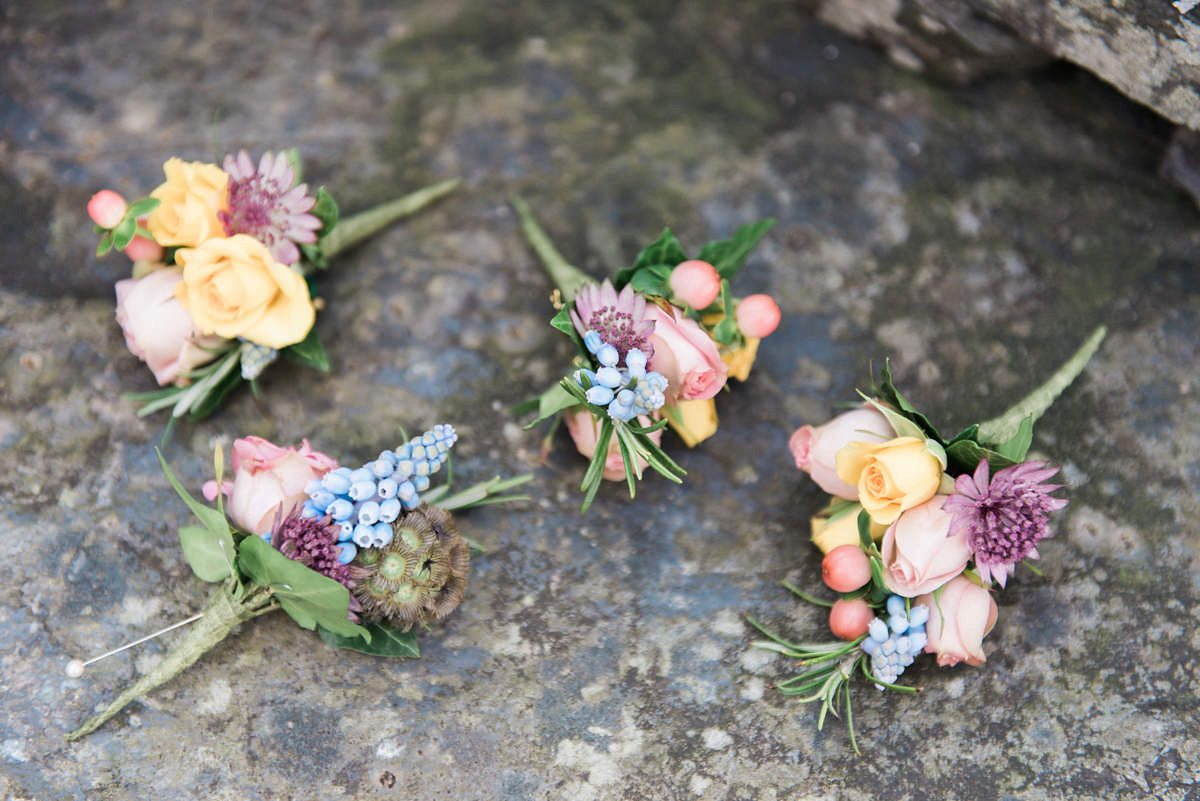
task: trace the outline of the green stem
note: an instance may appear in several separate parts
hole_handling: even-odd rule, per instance
[[[533,475],[528,473],[502,480],[499,476],[447,496],[448,484],[426,494],[424,498],[425,502],[451,512],[475,506],[519,500],[529,500],[527,495],[499,495],[507,490],[533,480]]]
[[[214,593],[200,618],[172,648],[158,665],[128,688],[106,707],[68,735],[67,740],[76,740],[93,732],[127,705],[181,673],[230,634],[237,625],[250,619],[278,608],[268,588],[255,587],[240,600],[235,600],[226,586]]]
[[[528,206],[521,197],[513,195],[511,201],[518,215],[523,233],[530,245],[540,258],[546,270],[563,296],[564,303],[571,303],[577,290],[586,285],[596,283],[594,279],[567,262],[554,246],[547,235],[534,218]]]
[[[380,205],[339,221],[330,233],[320,241],[325,256],[330,257],[355,245],[370,237],[395,221],[412,214],[455,190],[461,181],[456,178],[426,187],[400,198]]]
[[[1043,414],[1082,371],[1106,335],[1106,326],[1099,326],[1063,365],[1045,382],[999,416],[980,424],[977,436],[981,443],[1004,443],[1017,434],[1021,421],[1030,416],[1034,422]]]

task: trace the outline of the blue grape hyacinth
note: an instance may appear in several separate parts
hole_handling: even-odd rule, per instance
[[[929,609],[923,605],[918,605],[906,610],[906,599],[898,595],[892,595],[886,600],[887,620],[877,616],[869,625],[868,635],[862,642],[861,647],[871,658],[871,673],[882,682],[892,685],[924,648],[927,641],[925,625],[929,618]],[[876,684],[876,688],[883,689],[882,684]]]
[[[584,337],[584,343],[600,365],[597,370],[581,369],[574,374],[575,381],[585,389],[588,402],[606,408],[609,416],[615,420],[628,421],[640,415],[649,415],[664,405],[668,380],[658,372],[646,370],[648,358],[645,352],[634,347],[625,354],[622,365],[621,353],[615,345],[605,342],[597,331],[589,330]]]
[[[431,475],[441,468],[458,436],[449,424],[439,424],[396,449],[382,451],[378,457],[355,470],[340,466],[305,488],[308,496],[301,509],[302,517],[328,517],[341,528],[338,537],[343,546],[341,559],[348,563],[355,557],[358,548],[381,548],[389,544],[393,536],[392,523],[405,512],[415,509],[420,503],[420,494],[429,488]]]

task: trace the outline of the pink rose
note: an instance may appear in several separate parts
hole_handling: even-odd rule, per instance
[[[226,340],[217,336],[204,336],[199,333],[191,317],[175,296],[175,287],[182,279],[182,271],[177,268],[164,268],[149,273],[139,279],[126,279],[116,282],[115,289],[117,298],[116,319],[123,331],[128,349],[151,369],[160,386],[173,382],[185,385],[187,371],[213,360],[214,354],[208,350],[222,345]]]
[[[926,626],[927,641],[925,652],[937,654],[937,661],[940,666],[951,666],[963,661],[974,666],[982,665],[986,659],[982,646],[982,639],[992,629],[998,614],[996,603],[987,590],[960,575],[945,584],[938,593],[919,596],[914,604],[924,604],[930,611],[930,618]]]
[[[567,428],[578,450],[584,457],[591,459],[594,455],[599,434],[600,422],[586,409],[580,407],[563,413]],[[624,463],[615,434],[610,440],[603,475],[604,480],[623,481],[626,477]],[[647,435],[656,444],[661,444],[662,428]],[[644,426],[652,424],[652,420],[644,415],[637,418],[638,424]],[[639,459],[640,468],[645,469],[649,464],[643,459]]]
[[[964,530],[949,536],[952,515],[942,509],[948,495],[935,495],[932,499],[902,512],[884,535],[881,545],[885,585],[894,593],[909,598],[933,591],[961,573],[972,553]]]
[[[692,319],[682,316],[676,306],[668,313],[656,304],[647,304],[646,317],[656,323],[650,341],[655,350],[646,369],[660,372],[668,381],[668,404],[679,400],[701,400],[711,398],[725,385],[728,370],[717,349],[716,344],[703,328]]]
[[[281,448],[260,437],[251,436],[234,441],[232,458],[234,477],[232,482],[225,481],[221,490],[228,498],[227,513],[238,529],[263,536],[270,535],[277,518],[285,517],[306,500],[305,486],[338,466],[336,461],[324,454],[311,449],[307,440],[303,440],[299,449],[293,447]],[[216,497],[216,482],[211,481],[204,484],[203,493],[211,501]]]
[[[858,500],[858,488],[838,478],[836,467],[836,454],[846,444],[853,441],[877,443],[891,440],[896,434],[884,415],[868,405],[859,409],[847,412],[818,427],[807,425],[801,427],[794,432],[789,441],[789,446],[798,468],[809,473],[811,478],[825,491],[835,496],[849,500]]]

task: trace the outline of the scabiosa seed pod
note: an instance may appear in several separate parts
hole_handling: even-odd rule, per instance
[[[362,607],[364,619],[388,621],[407,630],[416,624],[442,620],[457,607],[464,595],[469,567],[469,546],[459,535],[449,512],[423,504],[393,523],[394,537],[385,547],[361,549],[353,564],[357,578],[353,592]]]

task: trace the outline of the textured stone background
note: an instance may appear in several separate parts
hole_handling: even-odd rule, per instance
[[[1198,798],[1200,386],[1197,382],[1200,218],[1194,202],[1155,176],[1171,125],[1065,64],[954,89],[926,82],[784,2],[409,3],[198,2],[0,3],[0,488],[5,559],[0,562],[0,790],[10,799],[906,799]],[[409,430],[445,419],[461,430],[456,472],[465,480],[535,469],[534,502],[461,517],[464,532],[487,543],[461,611],[422,638],[423,660],[391,663],[330,650],[281,615],[255,620],[179,678],[80,743],[66,745],[63,734],[160,656],[171,637],[103,662],[71,681],[62,667],[190,614],[208,593],[180,557],[174,532],[186,516],[154,463],[163,419],[138,420],[122,391],[151,389],[151,376],[126,350],[114,321],[111,284],[128,269],[119,256],[96,262],[83,204],[101,186],[136,196],[158,183],[163,159],[295,145],[311,180],[327,184],[350,212],[442,177],[463,176],[462,192],[340,259],[322,289],[330,307],[318,320],[335,365],[328,377],[286,366],[268,372],[262,405],[243,392],[214,419],[175,430],[166,457],[193,488],[208,477],[212,441],[253,433],[292,443],[303,437],[347,461],[368,457]],[[904,678],[927,689],[914,699],[858,689],[855,716],[864,757],[854,757],[841,722],[815,733],[815,709],[780,699],[769,686],[788,666],[750,648],[746,612],[797,638],[822,634],[820,612],[792,600],[779,579],[819,586],[819,561],[804,532],[821,494],[791,466],[785,439],[797,424],[822,421],[888,355],[906,393],[949,428],[991,415],[1035,383],[1101,321],[1112,333],[1090,368],[1039,425],[1036,452],[1063,463],[1072,499],[1038,565],[1002,595],[983,668],[915,668]],[[576,513],[583,463],[560,432],[548,459],[505,409],[554,380],[570,351],[546,324],[548,283],[519,237],[505,198],[524,193],[566,254],[598,276],[615,270],[669,223],[691,247],[764,215],[780,219],[737,288],[774,293],[786,315],[748,383],[720,398],[721,432],[694,452],[667,442],[689,473],[684,489],[650,477],[634,503],[609,484],[587,518]]]

